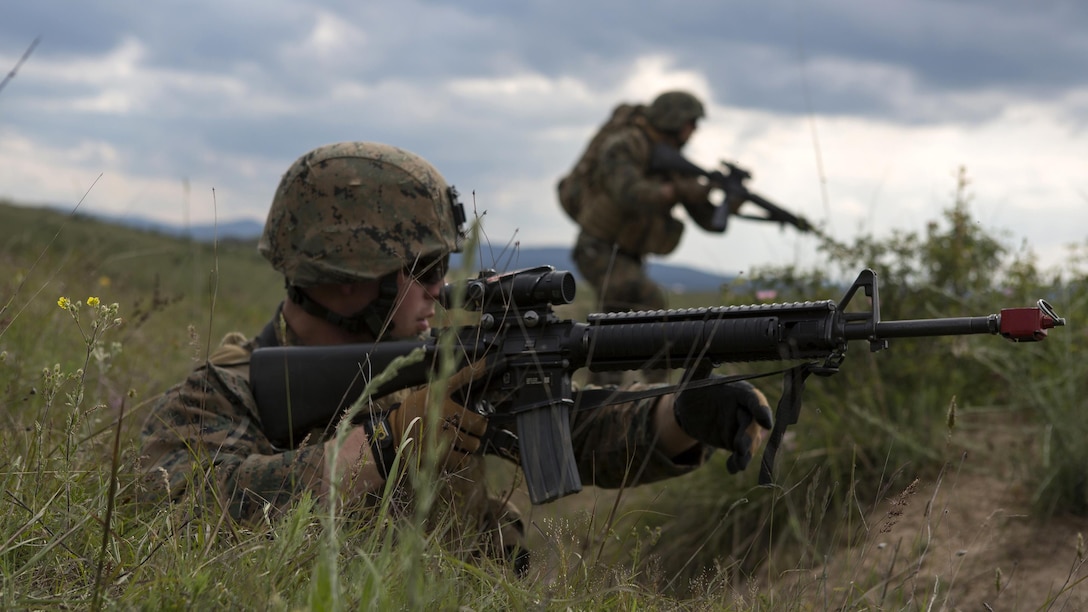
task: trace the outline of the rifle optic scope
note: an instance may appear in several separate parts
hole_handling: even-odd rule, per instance
[[[576,282],[573,274],[568,271],[556,271],[553,266],[546,265],[499,274],[492,270],[482,270],[477,278],[466,280],[464,288],[464,309],[479,311],[538,308],[545,305],[562,305],[571,303],[575,298]],[[442,290],[439,299],[446,308],[452,305],[455,286],[447,284]]]

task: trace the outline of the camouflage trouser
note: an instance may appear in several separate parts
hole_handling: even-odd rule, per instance
[[[593,286],[597,296],[597,308],[602,312],[620,312],[634,310],[657,310],[666,308],[665,295],[661,288],[648,277],[640,257],[618,251],[614,245],[581,232],[573,249],[572,257],[582,277]],[[588,383],[600,385],[619,385],[625,382],[623,372],[601,372],[589,374]],[[665,381],[667,372],[647,370],[643,372],[642,380],[649,383]]]
[[[592,285],[597,295],[597,307],[603,312],[664,309],[666,305],[664,291],[647,276],[641,257],[619,252],[613,245],[581,232],[573,249],[572,257],[582,277]]]

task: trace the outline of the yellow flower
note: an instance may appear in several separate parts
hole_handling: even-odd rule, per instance
[[[97,307],[100,303],[100,298],[93,296],[88,297],[86,302],[88,306],[93,307]]]
[[[66,297],[62,296],[58,299],[57,303],[60,308],[67,310],[71,305],[71,301]]]
[[[100,287],[109,287],[111,283],[111,279],[107,276],[102,276],[98,279],[98,283]]]

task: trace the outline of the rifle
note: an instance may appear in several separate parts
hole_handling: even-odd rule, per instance
[[[440,297],[450,307],[453,294],[464,295],[462,308],[479,313],[479,322],[420,340],[332,346],[258,348],[252,355],[250,378],[264,431],[275,444],[290,447],[308,431],[333,424],[372,379],[397,357],[420,351],[424,358],[399,369],[371,397],[426,383],[437,369],[437,358],[442,342],[451,342],[465,364],[486,358],[490,374],[473,387],[465,403],[488,417],[496,453],[519,459],[533,504],[545,503],[582,489],[571,444],[570,415],[576,405],[570,377],[575,370],[608,371],[656,368],[686,368],[690,377],[681,385],[720,384],[724,380],[702,381],[715,366],[728,362],[802,360],[806,362],[787,371],[775,425],[762,458],[760,482],[770,484],[774,454],[787,425],[797,422],[804,379],[810,373],[829,375],[838,370],[850,340],[868,340],[871,352],[887,348],[889,339],[972,334],[997,334],[1016,342],[1044,340],[1048,329],[1066,324],[1044,299],[1031,308],[1008,308],[986,316],[894,321],[881,321],[876,273],[864,269],[841,300],[589,314],[586,322],[560,319],[552,307],[573,302],[576,283],[571,273],[544,266],[501,274],[488,270],[460,285],[446,285]],[[864,313],[845,310],[859,290],[870,299]],[[596,397],[598,406],[610,392],[627,401],[623,393],[602,390],[581,392]],[[651,390],[655,396],[678,390],[675,386]]]
[[[809,232],[822,235],[815,225],[807,220],[784,209],[748,189],[744,182],[751,178],[750,172],[733,163],[722,160],[721,165],[729,172],[725,173],[719,170],[707,171],[685,158],[679,150],[664,143],[657,143],[651,152],[650,169],[654,171],[674,173],[689,177],[705,176],[711,186],[722,190],[726,197],[724,202],[715,209],[711,224],[716,231],[725,231],[730,213],[729,201],[750,202],[763,209],[766,215],[754,215],[735,213],[739,217],[752,220],[791,225],[802,232]]]

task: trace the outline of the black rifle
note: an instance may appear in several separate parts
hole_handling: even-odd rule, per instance
[[[818,229],[806,219],[782,208],[763,197],[747,189],[745,182],[751,178],[751,173],[733,163],[722,160],[721,164],[729,173],[724,173],[719,170],[707,171],[685,158],[678,149],[663,143],[657,143],[652,150],[650,165],[652,171],[671,173],[689,177],[705,177],[711,186],[722,190],[726,196],[724,201],[717,207],[712,218],[711,225],[716,231],[725,231],[730,213],[729,203],[735,201],[750,202],[763,209],[764,215],[735,214],[746,219],[792,225],[802,232],[810,232],[821,235]]]
[[[804,377],[811,373],[826,375],[836,372],[851,340],[868,340],[872,352],[886,348],[891,338],[997,333],[1015,342],[1044,340],[1049,328],[1066,324],[1043,299],[1036,307],[1008,309],[986,316],[881,322],[876,273],[865,269],[841,300],[616,313],[589,314],[586,322],[559,319],[552,307],[572,302],[576,283],[571,273],[545,266],[502,274],[486,271],[462,285],[447,285],[442,294],[444,302],[463,289],[463,309],[479,312],[479,323],[422,340],[334,346],[258,348],[252,355],[251,381],[264,431],[274,443],[292,448],[306,432],[333,424],[372,379],[396,358],[420,350],[425,358],[400,369],[371,396],[427,383],[436,370],[441,339],[448,338],[463,364],[486,358],[490,376],[476,383],[464,403],[488,415],[506,455],[516,457],[524,472],[532,504],[544,503],[582,489],[571,443],[570,414],[576,403],[570,376],[578,369],[609,371],[655,368],[688,368],[689,379],[681,385],[717,384],[690,379],[706,377],[715,366],[727,362],[807,360],[788,371],[775,425],[763,456],[761,482],[770,483],[774,454],[786,426],[798,420]],[[859,289],[870,299],[865,312],[845,311]],[[595,398],[584,403],[600,405],[612,391],[592,391]],[[656,395],[678,389],[670,386]]]

